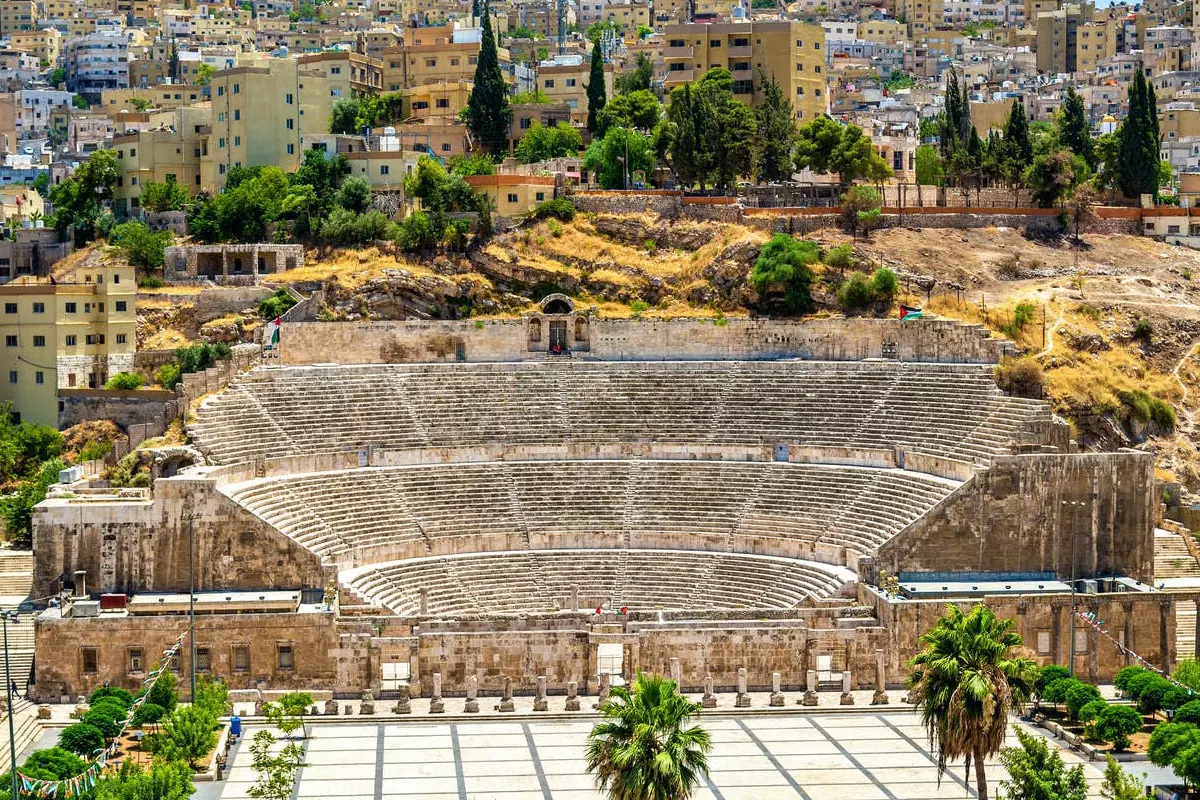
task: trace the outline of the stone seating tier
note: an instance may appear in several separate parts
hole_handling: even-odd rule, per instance
[[[955,482],[918,473],[882,468],[766,462],[627,460],[550,461],[546,460],[365,468],[264,478],[220,487],[234,500],[328,562],[345,567],[419,556],[522,549],[557,549],[570,547],[661,548],[793,554],[827,544],[865,555],[925,514],[958,486]]]
[[[988,367],[921,363],[777,361],[771,362],[575,362],[307,367],[259,370],[237,379],[226,392],[206,400],[190,430],[199,445],[215,462],[228,463],[271,457],[349,451],[373,445],[389,449],[578,443],[785,444],[889,450],[898,447],[961,460],[986,464],[1051,416],[1042,402],[1004,396],[995,386]]]
[[[432,616],[531,613],[571,610],[572,589],[577,590],[580,611],[596,609],[667,610],[795,609],[808,601],[833,596],[854,576],[849,570],[800,560],[736,554],[661,550],[611,550],[581,549],[494,553],[412,559],[343,572],[342,584],[365,601],[382,606],[402,616],[419,615],[422,589],[427,590],[427,613]]]

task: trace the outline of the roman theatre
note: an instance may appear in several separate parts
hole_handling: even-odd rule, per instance
[[[1002,394],[992,372],[1008,346],[972,326],[937,320],[605,320],[555,295],[535,315],[507,321],[348,323],[284,320],[279,351],[204,398],[186,420],[198,462],[143,489],[58,488],[35,512],[35,596],[62,595],[61,605],[38,618],[35,695],[48,699],[83,693],[102,682],[135,687],[152,656],[187,626],[188,586],[195,585],[197,665],[243,688],[311,688],[348,696],[434,690],[499,692],[506,678],[525,693],[543,676],[549,693],[596,692],[602,681],[627,681],[639,670],[678,673],[685,687],[733,688],[743,668],[750,688],[767,688],[778,671],[785,687],[805,688],[812,670],[822,688],[899,686],[919,637],[948,602],[986,602],[1013,617],[1040,661],[1066,663],[1073,640],[1077,671],[1094,679],[1109,678],[1129,657],[1089,628],[1073,625],[1072,604],[1103,619],[1106,632],[1153,663],[1168,667],[1176,655],[1176,607],[1195,599],[1154,589],[1154,544],[1159,512],[1151,455],[1139,452],[1079,453],[1045,402]],[[80,598],[100,593],[99,612]]]

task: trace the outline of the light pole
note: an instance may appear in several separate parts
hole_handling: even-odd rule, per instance
[[[201,516],[193,511],[184,514],[182,518],[188,524],[189,552],[189,646],[190,700],[194,704],[196,693],[196,656],[194,599],[195,591],[195,558],[194,535],[194,521]]]
[[[11,675],[10,656],[8,647],[7,626],[10,621],[15,624],[18,620],[18,614],[16,610],[2,610],[0,614],[3,627],[3,642],[5,661],[5,678],[8,703],[8,727],[10,751],[10,765],[12,780],[12,797],[16,800],[19,796],[15,743],[13,682]]]
[[[1071,621],[1069,637],[1069,673],[1074,678],[1075,656],[1075,638],[1077,605],[1076,600],[1077,591],[1076,580],[1076,543],[1079,538],[1088,538],[1086,533],[1073,533],[1071,541],[1071,606],[1070,613]]]

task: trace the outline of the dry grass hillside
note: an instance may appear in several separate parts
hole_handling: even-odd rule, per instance
[[[1085,448],[1132,446],[1159,451],[1164,477],[1178,478],[1192,494],[1200,495],[1200,430],[1200,253],[1132,236],[1086,236],[1080,245],[1069,239],[1029,239],[1013,229],[886,230],[854,243],[854,269],[868,272],[883,264],[898,274],[900,293],[892,302],[922,306],[937,315],[983,323],[997,335],[1013,338],[1022,352],[1041,363],[1055,410],[1073,424]],[[292,285],[305,294],[321,289],[327,301],[323,319],[361,319],[495,317],[522,313],[549,291],[564,291],[609,317],[737,316],[763,307],[747,276],[767,235],[756,229],[728,224],[665,220],[643,215],[581,215],[572,222],[542,221],[498,236],[470,253],[419,258],[394,252],[391,246],[310,252],[306,267],[272,277],[272,283]],[[171,287],[139,295],[142,347],[170,347],[198,337],[250,337],[258,323],[252,309],[198,326],[189,317],[188,288]],[[814,295],[821,314],[839,313],[834,293],[848,270],[818,266]],[[1141,393],[1169,404],[1177,413],[1174,433],[1159,418],[1146,421]],[[838,230],[822,230],[809,236],[825,250],[852,241]]]

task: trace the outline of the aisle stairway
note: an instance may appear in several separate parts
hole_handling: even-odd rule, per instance
[[[33,555],[31,551],[0,550],[0,609],[14,609],[30,597],[33,574]],[[11,675],[22,691],[30,679],[34,655],[34,630],[32,614],[22,614],[16,623],[10,623],[8,627],[8,649],[12,659]],[[0,648],[0,682],[4,677],[5,661],[3,648]]]
[[[1185,538],[1192,535],[1188,530],[1177,523],[1164,520],[1163,527],[1155,530],[1155,582],[1166,581],[1165,591],[1173,590],[1194,592],[1200,589],[1200,564]],[[1195,657],[1196,619],[1195,602],[1185,601],[1176,604],[1176,651],[1178,659]]]

